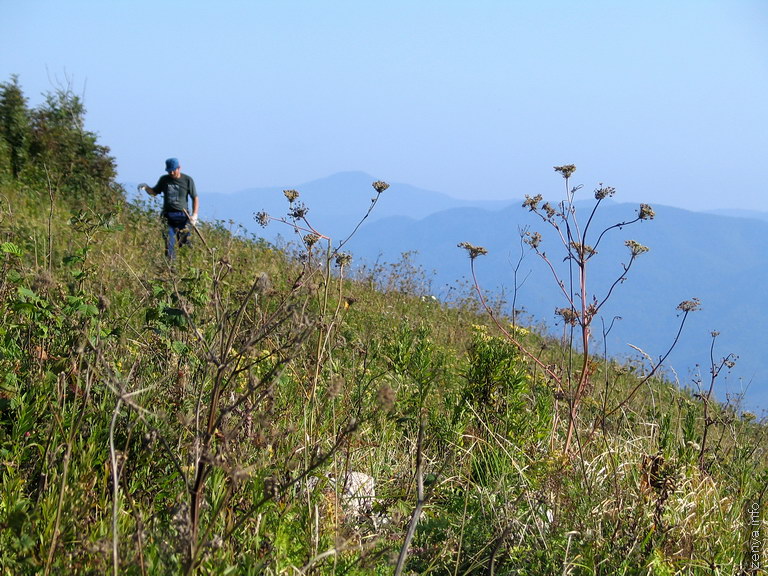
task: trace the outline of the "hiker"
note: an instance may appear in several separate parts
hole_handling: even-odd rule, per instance
[[[186,245],[190,243],[191,238],[188,222],[196,227],[198,215],[199,202],[194,182],[190,176],[181,173],[181,167],[178,158],[168,158],[165,163],[167,174],[161,176],[154,187],[149,187],[146,183],[139,184],[138,189],[146,191],[151,197],[163,193],[163,201],[162,216],[167,224],[164,234],[166,245],[166,256],[170,259],[174,259],[176,245]],[[191,196],[192,200],[192,214],[188,213],[188,200]]]

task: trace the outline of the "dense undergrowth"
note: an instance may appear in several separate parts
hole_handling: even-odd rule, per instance
[[[89,184],[102,192],[80,205],[62,198],[68,172],[61,163],[59,185],[44,177],[57,158],[17,160],[6,138],[0,184],[0,376],[0,571],[4,574],[530,574],[757,574],[765,559],[762,538],[768,463],[765,425],[737,409],[678,389],[659,375],[646,379],[643,367],[590,356],[590,377],[571,427],[568,392],[553,381],[550,366],[571,367],[572,347],[501,319],[504,331],[472,300],[446,305],[424,296],[410,267],[388,267],[349,277],[349,256],[310,225],[298,196],[289,190],[286,221],[299,232],[293,249],[279,249],[222,222],[201,224],[193,247],[182,250],[172,267],[162,255],[160,223],[152,206],[127,204],[110,174]],[[376,498],[349,499],[344,484],[354,471],[375,480]],[[386,185],[377,181],[374,200],[386,197]]]

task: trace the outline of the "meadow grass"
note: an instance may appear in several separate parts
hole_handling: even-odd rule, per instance
[[[589,354],[590,385],[579,386],[578,413],[565,411],[564,389],[542,366],[562,365],[569,345],[497,315],[494,322],[472,299],[449,305],[424,296],[425,274],[406,262],[356,276],[344,254],[320,235],[308,240],[303,230],[291,248],[277,248],[227,222],[201,223],[192,248],[182,250],[172,266],[162,255],[160,221],[147,207],[118,201],[109,211],[79,211],[6,178],[0,186],[3,276],[0,282],[0,475],[0,569],[3,574],[525,574],[749,574],[752,561],[747,509],[760,508],[763,530],[768,465],[765,423],[733,407],[681,390],[658,374],[648,379],[638,368]],[[370,475],[376,482],[376,501],[360,515],[344,505],[343,480],[352,471]],[[499,329],[499,323],[537,357],[535,362]],[[304,219],[294,197],[287,206],[296,222]]]

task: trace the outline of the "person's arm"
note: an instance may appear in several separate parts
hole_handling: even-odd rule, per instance
[[[138,184],[138,189],[144,191],[148,194],[152,196],[156,196],[162,192],[158,187],[159,187],[162,180],[162,177],[155,186],[154,188],[145,183]]]
[[[188,214],[189,219],[192,225],[196,227],[198,220],[198,216],[199,202],[197,197],[193,197],[193,203],[192,214]]]
[[[194,180],[191,178],[189,178],[189,193],[192,199],[192,214],[190,215],[190,219],[193,225],[196,226],[198,219],[199,201]]]
[[[144,191],[148,194],[152,196],[155,196],[160,193],[153,188],[144,183],[138,185],[138,189]]]

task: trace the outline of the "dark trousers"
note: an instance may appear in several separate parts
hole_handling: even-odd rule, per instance
[[[170,259],[174,259],[176,246],[188,245],[191,241],[191,236],[189,228],[187,227],[189,220],[185,212],[168,212],[163,215],[167,225],[164,235],[166,246],[166,256]]]

